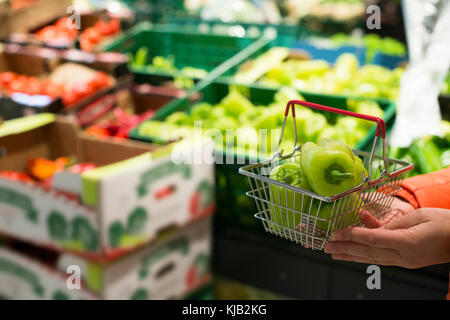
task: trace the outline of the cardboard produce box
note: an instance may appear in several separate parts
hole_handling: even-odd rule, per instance
[[[49,114],[42,114],[8,121],[0,127],[0,145],[2,149],[0,160],[0,233],[49,247],[74,251],[93,257],[113,257],[152,240],[164,229],[182,226],[196,219],[212,214],[215,210],[214,191],[214,174],[212,160],[212,145],[207,142],[200,142],[193,145],[181,142],[160,146],[120,139],[98,139],[80,132],[76,126],[66,118]],[[47,169],[30,171],[30,159],[37,158],[52,160],[52,165],[65,157],[75,158],[79,166],[93,163],[99,167],[84,172],[70,168],[55,173],[41,182],[19,176],[27,169],[35,175],[43,175]],[[203,155],[209,161],[194,165],[189,161],[193,155]]]
[[[187,92],[184,90],[154,86],[146,84],[134,84],[129,88],[125,88],[116,92],[114,97],[115,101],[115,108],[102,109],[103,112],[92,113],[87,117],[77,117],[79,124],[86,128],[86,132],[98,136],[110,136],[124,138],[128,138],[129,132],[137,127],[140,123],[153,117],[154,113],[168,102],[179,97],[183,97]],[[198,99],[200,95],[195,95],[192,99]],[[86,108],[82,111],[86,112]]]
[[[79,17],[74,17],[75,11],[71,10],[52,20],[31,30],[27,30],[10,34],[8,38],[9,42],[13,43],[30,45],[48,47],[58,49],[69,49],[80,48],[83,50],[93,52],[101,52],[103,47],[121,35],[123,30],[133,23],[134,18],[132,14],[115,17],[110,14],[107,10],[87,11],[83,11],[78,8],[79,12]]]
[[[211,218],[206,218],[193,223],[181,230],[173,232],[162,240],[131,253],[125,257],[107,262],[92,262],[71,254],[63,253],[57,254],[21,243],[11,243],[0,247],[0,296],[9,299],[108,299],[120,300],[137,299],[141,300],[154,299],[180,299],[208,283],[211,278],[210,268],[211,258]]]
[[[90,117],[94,111],[110,108],[114,105],[114,94],[116,90],[131,83],[132,75],[128,72],[125,56],[117,54],[92,54],[84,53],[78,50],[68,51],[60,51],[46,48],[30,47],[9,44],[0,46],[0,97],[1,101],[0,118],[11,119],[27,115],[45,112],[57,113],[62,112],[82,118]]]
[[[10,34],[14,32],[27,32],[41,25],[43,25],[57,18],[66,14],[68,7],[72,5],[72,0],[37,0],[30,4],[19,8],[14,8],[10,2],[8,2],[1,7],[3,14],[0,11],[0,16],[2,19],[0,23],[0,39],[4,39]]]

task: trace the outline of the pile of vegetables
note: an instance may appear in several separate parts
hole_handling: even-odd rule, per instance
[[[303,145],[300,156],[292,158],[287,162],[273,168],[270,174],[270,178],[323,196],[332,196],[349,190],[361,184],[363,179],[369,175],[361,159],[353,153],[349,146],[342,142],[330,139],[321,139],[318,143],[308,142]],[[279,186],[271,183],[270,192],[270,201],[278,206],[270,206],[271,221],[275,223],[271,227],[279,232],[283,232],[285,227],[291,229],[295,228],[301,223],[301,213],[311,214],[310,223],[325,232],[334,222],[330,220],[333,213],[333,208],[339,205],[332,202],[325,202]],[[352,225],[360,221],[356,209],[362,205],[365,200],[355,195],[350,195],[345,201],[345,207],[341,204],[339,212],[346,217],[341,219],[341,227]]]
[[[450,122],[443,120],[442,123],[442,129],[444,134],[442,137],[434,136],[426,136],[416,140],[407,148],[396,148],[392,147],[388,149],[388,156],[392,158],[403,160],[414,164],[414,169],[408,173],[408,176],[412,176],[420,174],[424,174],[440,170],[446,167],[450,166]]]
[[[80,34],[79,40],[81,49],[85,51],[92,51],[95,47],[97,45],[108,37],[110,37],[117,34],[121,31],[120,26],[120,21],[117,19],[111,19],[108,21],[98,20],[93,26],[86,29]]]
[[[194,105],[188,112],[180,111],[173,113],[163,121],[152,120],[142,123],[138,129],[139,135],[148,137],[156,141],[167,141],[175,139],[180,135],[195,134],[195,129],[199,127],[197,122],[201,121],[201,128],[205,136],[216,138],[216,133],[222,133],[223,141],[215,141],[227,149],[233,148],[237,151],[248,153],[271,154],[277,145],[283,121],[286,102],[293,99],[300,100],[306,100],[296,90],[289,87],[282,87],[274,96],[274,101],[267,106],[259,106],[254,104],[235,88],[230,88],[229,93],[218,104],[214,105],[204,102]],[[359,141],[364,138],[373,124],[365,120],[339,116],[335,119],[328,119],[322,114],[303,107],[296,110],[297,139],[301,142],[312,141],[328,138],[345,141],[350,147],[355,147]],[[364,100],[348,100],[348,106],[350,110],[379,117],[383,117],[383,111],[376,102]],[[293,120],[287,121],[282,146],[287,150],[291,150],[294,143],[294,133]],[[233,130],[234,138],[227,137],[227,130]],[[263,131],[267,129],[267,134]]]
[[[129,54],[129,60],[132,68],[137,69],[144,69],[149,72],[163,72],[173,74],[179,74],[186,77],[191,78],[196,78],[200,79],[206,76],[208,72],[204,69],[196,68],[188,66],[180,68],[179,69],[176,65],[174,56],[171,55],[167,57],[159,56],[153,56],[151,59],[149,56],[149,49],[146,47],[142,47],[137,50],[133,58],[133,54]],[[149,64],[148,61],[152,61]]]
[[[358,46],[356,47],[362,46],[366,48],[366,63],[372,63],[376,54],[380,53],[393,56],[400,56],[402,57],[406,55],[406,46],[401,42],[393,38],[389,37],[383,37],[383,38],[376,34],[365,34],[364,36],[360,37],[351,36],[343,33],[339,33],[330,37],[330,39],[334,44],[338,46],[349,45]]]
[[[137,125],[153,116],[154,110],[149,110],[141,114],[135,114],[119,107],[116,107],[111,113],[111,118],[102,120],[97,123],[90,126],[84,131],[87,133],[99,137],[109,136],[119,138],[127,138],[129,131],[136,127]]]
[[[404,70],[399,68],[391,70],[378,65],[367,64],[360,67],[357,57],[349,53],[345,53],[338,57],[334,65],[330,65],[326,60],[304,60],[289,58],[289,49],[278,47],[271,49],[254,60],[243,65],[234,77],[235,82],[243,84],[251,84],[255,82],[265,86],[277,87],[285,85],[290,86],[302,91],[328,94],[332,94],[370,98],[385,98],[393,100],[397,99],[400,83],[400,78]]]
[[[61,41],[65,42],[69,42],[75,40],[78,35],[78,30],[72,26],[73,23],[71,19],[66,17],[64,17],[57,20],[54,24],[48,25],[42,28],[35,32],[36,38],[41,41],[46,42]]]
[[[31,96],[37,95],[50,97],[53,99],[60,97],[62,100],[65,106],[71,105],[87,97],[92,95],[99,90],[109,87],[111,85],[111,81],[106,73],[98,71],[94,73],[90,79],[78,82],[73,85],[66,85],[60,82],[54,81],[51,78],[43,80],[39,78],[16,73],[11,71],[8,71],[0,73],[0,92],[4,92],[10,95],[19,93]]]
[[[117,34],[120,32],[120,21],[117,19],[109,19],[109,21],[100,20],[96,21],[94,25],[80,32],[73,24],[73,22],[70,18],[64,17],[59,19],[53,24],[48,25],[40,29],[34,33],[38,40],[49,43],[65,44],[67,45],[79,36],[80,48],[85,51],[92,51],[99,43],[107,38]]]
[[[69,157],[59,157],[54,160],[51,160],[44,158],[35,157],[28,160],[25,171],[0,171],[0,177],[27,182],[33,182],[44,186],[51,187],[53,176],[58,172],[66,170],[70,172],[79,174],[97,168],[97,165],[90,163],[77,163],[76,157],[73,156]]]

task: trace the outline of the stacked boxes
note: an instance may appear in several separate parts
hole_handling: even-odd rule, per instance
[[[201,228],[196,225],[214,212],[214,174],[212,162],[193,163],[188,161],[193,154],[212,154],[212,149],[208,143],[186,144],[182,142],[159,146],[125,140],[97,139],[80,132],[76,126],[65,117],[48,114],[38,115],[7,121],[0,128],[0,143],[3,153],[0,159],[0,233],[7,237],[59,252],[58,261],[64,261],[68,253],[86,262],[81,263],[89,266],[86,278],[89,285],[101,297],[120,297],[103,291],[103,286],[108,287],[114,277],[115,259],[121,257],[120,268],[131,268],[130,264],[137,265],[145,256],[152,261],[152,250],[165,252],[170,249],[156,249],[163,245],[157,238],[166,230],[174,240],[182,236],[175,230]],[[51,185],[16,178],[9,173],[23,171],[31,157],[54,159],[63,156],[76,158],[79,163],[95,163],[99,167],[80,173],[64,170],[54,174]],[[23,265],[25,258],[21,254],[12,252],[10,248],[2,251],[3,259],[18,261],[15,265]],[[180,256],[176,270],[184,270],[188,258],[187,253]],[[206,235],[210,226],[204,223],[201,231],[206,234],[197,241],[208,243]],[[186,235],[183,247],[196,247],[196,242]],[[96,285],[92,285],[92,272],[105,280]],[[209,258],[209,249],[205,243],[203,254]],[[172,244],[167,241],[168,248],[177,247],[180,240]],[[159,297],[158,291],[150,293],[148,297]],[[47,274],[43,272],[42,277],[55,277],[55,273]],[[157,285],[142,281],[153,288]],[[146,254],[137,253],[138,248]],[[172,271],[177,274],[185,271]],[[37,270],[42,267],[36,263]]]

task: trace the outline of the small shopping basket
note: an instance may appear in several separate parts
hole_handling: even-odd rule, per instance
[[[382,119],[345,110],[338,109],[303,101],[293,100],[287,103],[282,129],[276,150],[271,159],[241,167],[238,172],[248,177],[251,189],[245,194],[255,200],[258,212],[254,215],[257,219],[261,220],[266,231],[311,249],[322,250],[334,230],[349,226],[363,226],[358,214],[364,209],[377,219],[382,219],[385,214],[390,211],[391,205],[400,186],[406,172],[412,169],[413,165],[407,162],[386,157],[385,124]],[[363,162],[368,174],[364,175],[361,183],[349,190],[332,196],[322,196],[311,191],[302,189],[270,178],[270,172],[275,166],[288,162],[300,162],[301,144],[297,144],[297,132],[295,116],[295,104],[310,108],[376,122],[377,126],[373,145],[370,153],[353,149],[354,155],[360,157]],[[287,119],[290,109],[292,112],[294,133],[294,142],[293,151],[283,156],[283,150],[279,151],[285,129]],[[382,156],[374,155],[380,134],[382,138]]]

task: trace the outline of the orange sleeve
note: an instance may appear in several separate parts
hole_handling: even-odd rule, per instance
[[[430,207],[450,209],[450,167],[434,172],[409,178],[404,180],[401,186],[402,188],[397,194],[397,196],[402,198],[410,203],[414,208]]]

